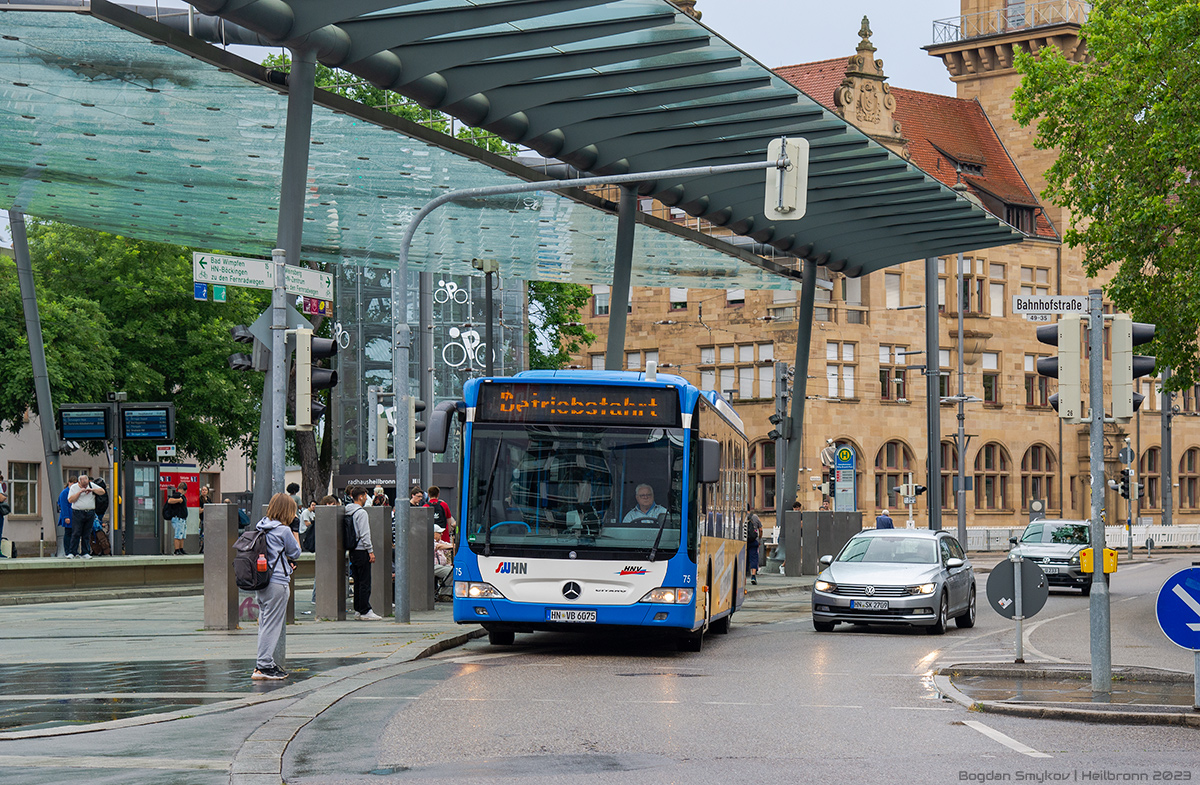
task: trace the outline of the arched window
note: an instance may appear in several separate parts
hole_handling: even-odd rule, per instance
[[[1048,509],[1057,509],[1059,500],[1055,488],[1057,466],[1055,456],[1052,450],[1044,445],[1034,444],[1026,451],[1023,457],[1021,467],[1021,511],[1028,511],[1030,501],[1036,499],[1044,500]]]
[[[908,481],[908,474],[913,468],[914,460],[911,450],[901,441],[889,441],[882,446],[875,459],[875,496],[874,500],[876,509],[890,508],[899,506],[902,499],[891,489]]]
[[[776,505],[775,495],[776,491],[776,442],[769,440],[763,440],[750,445],[749,462],[750,504],[754,510],[773,512]],[[802,497],[804,485],[798,491],[798,497]]]
[[[942,508],[946,510],[957,510],[957,497],[954,491],[954,485],[958,472],[958,454],[957,449],[953,442],[943,441],[941,445],[941,474]]]
[[[1193,511],[1200,509],[1200,449],[1190,448],[1180,457],[1178,476],[1179,485],[1178,502],[1179,509]]]
[[[1011,462],[1007,453],[1003,446],[995,442],[984,444],[977,454],[974,464],[975,510],[1002,510],[1009,509],[1009,478]]]
[[[1142,509],[1160,509],[1161,469],[1161,450],[1157,447],[1151,447],[1144,452],[1138,464],[1138,476],[1133,479],[1143,485],[1144,493],[1140,503]]]

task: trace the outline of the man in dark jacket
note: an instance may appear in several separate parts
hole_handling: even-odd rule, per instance
[[[383,617],[375,613],[370,606],[371,580],[371,571],[370,566],[375,560],[370,534],[368,516],[364,506],[368,495],[367,488],[353,485],[347,492],[352,501],[345,509],[345,515],[349,515],[354,527],[354,541],[345,544],[349,553],[351,574],[354,582],[354,606],[357,620],[366,621],[382,620]]]
[[[887,509],[884,509],[881,515],[877,516],[875,526],[876,529],[893,529],[894,525]]]

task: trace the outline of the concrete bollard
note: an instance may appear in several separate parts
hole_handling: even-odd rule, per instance
[[[238,535],[236,506],[227,504],[207,504],[205,508],[205,533],[207,546],[203,562],[204,592],[204,628],[208,630],[232,630],[238,627],[238,603],[239,597],[232,566],[233,556],[232,547]]]
[[[341,621],[346,619],[347,602],[346,579],[346,552],[343,540],[342,521],[344,510],[342,506],[323,505],[317,507],[315,523],[316,528],[316,561],[315,566],[316,618]]]
[[[407,552],[409,571],[409,610],[433,610],[435,601],[435,579],[433,569],[433,512],[431,508],[422,507],[409,509],[409,545]]]
[[[394,615],[394,584],[392,567],[393,557],[392,508],[387,506],[374,506],[366,509],[370,530],[371,541],[376,561],[370,565],[371,585],[370,604],[375,613],[385,617]]]

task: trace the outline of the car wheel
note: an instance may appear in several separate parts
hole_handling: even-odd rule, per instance
[[[949,606],[947,595],[943,592],[940,600],[937,620],[935,624],[926,628],[927,633],[931,635],[939,635],[944,634],[948,620]]]
[[[515,633],[510,630],[493,630],[488,632],[488,640],[491,645],[512,645],[515,640]]]
[[[974,627],[976,620],[976,588],[972,586],[969,593],[969,601],[967,610],[955,619],[956,625],[960,628],[968,629]]]
[[[818,621],[814,618],[813,623],[814,630],[818,632],[831,632],[835,629],[836,622],[830,622]]]

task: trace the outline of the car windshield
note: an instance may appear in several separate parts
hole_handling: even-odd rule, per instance
[[[877,562],[919,564],[936,563],[938,554],[936,543],[931,539],[912,537],[894,536],[884,537],[875,536],[871,537],[857,537],[850,540],[837,557],[837,562]]]
[[[1039,522],[1028,525],[1021,538],[1021,542],[1030,543],[1047,543],[1077,545],[1087,545],[1090,540],[1089,526],[1085,523],[1073,522]]]
[[[634,429],[530,424],[514,426],[476,425],[472,435],[465,540],[473,550],[482,552],[486,541],[495,554],[574,558],[613,558],[634,553],[645,555],[654,547],[658,558],[667,558],[680,547],[684,431],[676,429]]]

